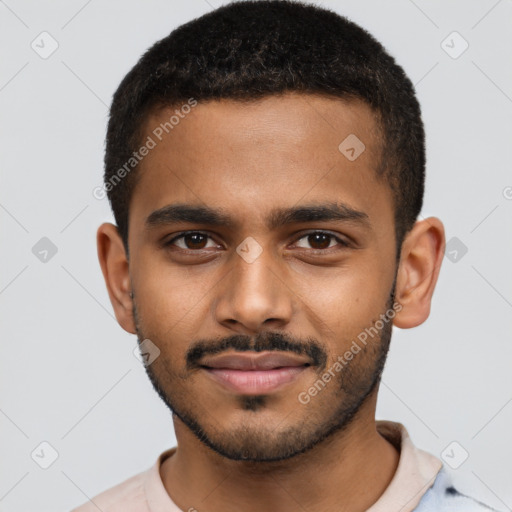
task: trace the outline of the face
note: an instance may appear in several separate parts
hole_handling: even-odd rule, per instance
[[[161,353],[146,369],[154,387],[173,412],[206,444],[224,457],[257,461],[285,459],[305,451],[353,421],[367,421],[359,416],[363,404],[375,393],[389,344],[392,322],[387,316],[393,305],[396,264],[393,201],[387,183],[376,178],[380,139],[371,110],[364,103],[289,93],[244,104],[227,100],[199,103],[151,150],[138,167],[140,175],[130,203],[129,230],[129,272],[133,294],[133,313],[139,340],[149,339]],[[146,136],[172,115],[174,108],[157,112],[147,119]],[[353,133],[366,148],[358,155],[361,145],[338,146]]]

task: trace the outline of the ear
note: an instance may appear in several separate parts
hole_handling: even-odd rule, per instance
[[[97,235],[97,241],[98,257],[109,295],[117,320],[123,329],[130,333],[135,334],[136,332],[132,309],[133,301],[131,297],[131,282],[129,272],[129,266],[123,242],[116,226],[109,223],[104,223],[98,228]]]
[[[431,300],[438,277],[445,250],[445,236],[443,224],[440,220],[434,217],[430,217],[416,222],[412,229],[406,236],[402,245],[400,261],[397,275],[396,292],[395,297],[397,302],[401,304],[402,308],[396,315],[393,324],[400,328],[411,328],[422,324],[430,315]]]

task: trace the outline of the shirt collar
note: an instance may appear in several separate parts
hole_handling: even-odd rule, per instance
[[[376,424],[377,431],[397,449],[400,454],[399,462],[395,473],[390,483],[377,502],[370,507],[366,512],[410,512],[414,510],[426,492],[433,484],[436,477],[442,466],[441,460],[434,456],[414,446],[406,429],[401,423],[379,420]],[[160,466],[165,459],[174,454],[176,446],[163,452],[152,467],[146,473],[144,483],[146,498],[150,512],[182,512],[172,500],[165,489],[160,473]]]
[[[389,485],[376,503],[369,508],[367,512],[410,512],[414,510],[427,490],[432,486],[443,464],[437,457],[418,448],[413,444],[405,427],[400,423],[381,420],[376,422],[377,431],[399,451],[400,455],[397,469]]]

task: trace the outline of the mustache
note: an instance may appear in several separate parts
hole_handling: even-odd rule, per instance
[[[209,355],[214,355],[231,349],[242,352],[247,351],[253,351],[257,352],[268,351],[278,351],[291,352],[300,355],[306,355],[311,359],[312,365],[324,369],[327,362],[327,353],[318,342],[314,338],[308,337],[306,339],[297,341],[291,336],[285,333],[269,332],[263,332],[253,337],[247,335],[237,334],[226,337],[219,340],[208,340],[204,339],[196,342],[190,347],[185,356],[187,369],[190,370],[201,368],[200,362],[203,357]]]

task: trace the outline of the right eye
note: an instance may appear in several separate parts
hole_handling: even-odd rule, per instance
[[[184,251],[189,251],[193,252],[211,248],[214,247],[218,247],[207,233],[196,231],[190,231],[188,232],[182,233],[172,238],[172,239],[165,243],[165,246],[174,246]],[[208,246],[208,239],[210,239],[213,245]]]

